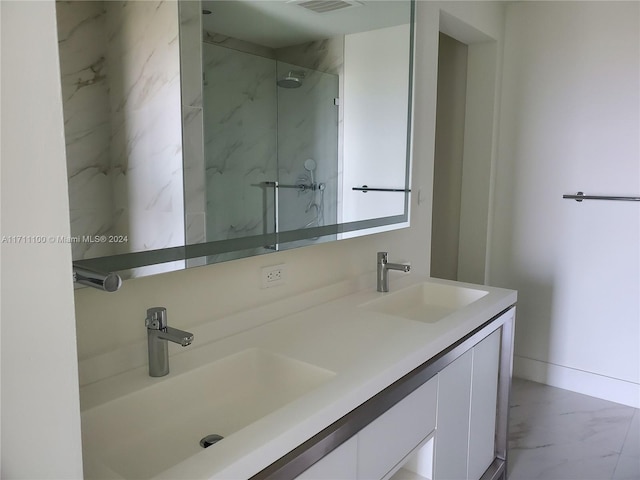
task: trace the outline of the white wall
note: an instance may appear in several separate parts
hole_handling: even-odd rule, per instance
[[[48,236],[69,236],[70,232],[61,93],[54,2],[1,1],[0,5],[1,25],[1,66],[2,70],[1,105],[2,235],[44,235],[47,243],[18,244],[2,243],[2,345],[2,415],[2,453],[1,478],[82,478],[76,341],[74,323],[71,253],[69,244],[50,242]]]
[[[369,192],[365,194],[351,189],[363,185],[382,188],[405,188],[407,152],[406,131],[408,123],[407,101],[409,89],[410,25],[406,24],[359,33],[346,35],[344,47],[344,96],[342,100],[344,115],[344,126],[343,201],[341,222],[345,223],[374,218],[400,215],[404,214],[405,196],[401,193]]]
[[[496,182],[495,222],[492,233],[490,283],[519,289],[515,373],[520,376],[640,407],[640,207],[637,203],[585,201],[581,203],[562,199],[562,194],[583,191],[591,194],[640,195],[639,106],[640,63],[639,2],[514,2],[507,9],[498,175]]]
[[[448,132],[438,139],[449,141],[457,148],[445,150],[436,146],[436,156],[443,154],[443,160],[452,165],[456,163],[457,182],[448,181],[443,185],[437,177],[434,182],[434,198],[450,197],[446,202],[434,203],[434,233],[432,237],[432,275],[479,284],[486,283],[485,267],[487,263],[492,179],[492,170],[495,164],[498,133],[498,111],[502,54],[502,5],[485,1],[473,10],[467,4],[455,2],[445,11],[441,11],[439,20],[441,32],[465,45],[466,59],[462,60],[466,67],[466,73],[461,71],[464,93],[453,95],[458,98],[449,106],[442,108],[438,104],[438,116],[444,110],[448,115],[455,110],[463,126],[455,136]],[[464,14],[474,10],[474,19]],[[452,80],[443,80],[445,90]],[[442,130],[438,125],[436,135],[443,134]],[[438,121],[448,122],[444,114]]]

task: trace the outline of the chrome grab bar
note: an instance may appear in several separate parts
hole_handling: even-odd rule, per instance
[[[625,201],[640,201],[640,197],[634,196],[606,196],[590,195],[586,195],[582,192],[578,192],[574,195],[569,194],[563,195],[563,199],[573,199],[578,202],[582,202],[584,200],[602,200]]]

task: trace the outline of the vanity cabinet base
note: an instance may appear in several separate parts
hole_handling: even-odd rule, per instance
[[[466,479],[475,480],[506,480],[507,459],[508,410],[512,371],[513,325],[516,309],[512,306],[488,321],[437,355],[398,380],[334,423],[254,476],[251,480],[264,480],[330,478],[333,471],[332,452],[336,452],[352,474],[356,464],[355,479],[380,480],[403,478],[404,470],[393,476],[412,455],[426,444],[430,450],[433,461],[430,472],[421,472],[420,476],[432,480]]]

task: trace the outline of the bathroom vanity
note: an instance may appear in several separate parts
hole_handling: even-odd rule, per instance
[[[389,293],[378,293],[368,282],[350,281],[215,321],[193,329],[194,345],[171,356],[171,374],[161,378],[150,378],[145,365],[92,382],[81,389],[84,466],[86,478],[351,479],[415,478],[446,479],[506,478],[506,437],[516,291],[408,275],[394,280]],[[198,442],[209,434],[225,437],[204,450]]]

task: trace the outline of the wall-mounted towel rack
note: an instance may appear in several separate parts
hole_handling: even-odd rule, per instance
[[[409,189],[404,189],[400,188],[396,189],[392,188],[377,188],[369,187],[366,185],[361,186],[363,187],[352,187],[352,190],[357,191],[362,191],[363,193],[367,193],[368,191],[387,192],[401,192],[406,193],[412,191]]]
[[[636,196],[605,196],[591,195],[587,195],[582,192],[577,192],[577,194],[569,194],[563,195],[563,199],[573,199],[578,202],[582,202],[584,200],[602,200],[625,201],[640,201],[640,197]]]

